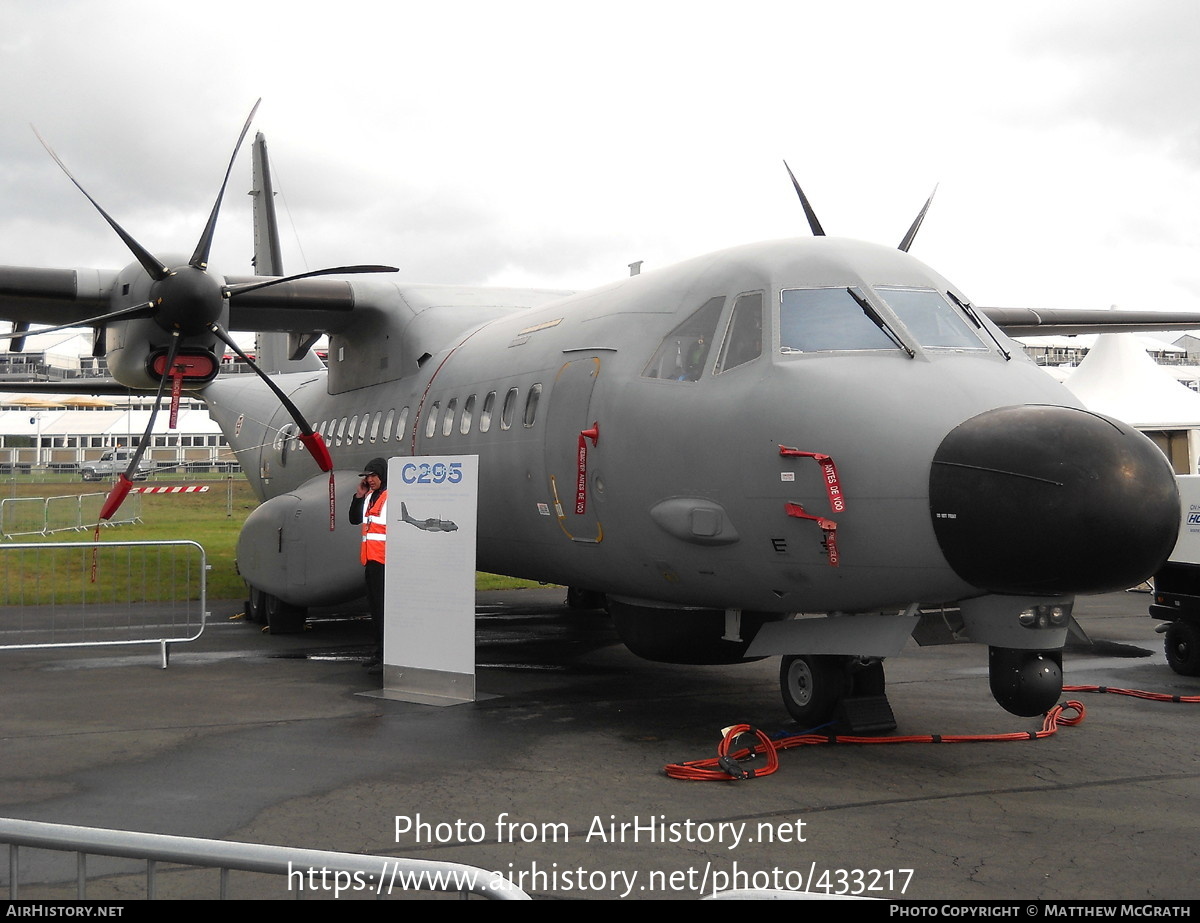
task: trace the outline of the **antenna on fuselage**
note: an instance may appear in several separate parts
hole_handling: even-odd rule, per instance
[[[937,191],[938,186],[936,184],[934,189],[910,227],[899,245],[898,249],[904,252],[908,251],[921,225]]]
[[[786,161],[787,160],[783,160],[786,169],[804,210],[810,227],[814,236],[826,236],[826,235],[807,198]]]

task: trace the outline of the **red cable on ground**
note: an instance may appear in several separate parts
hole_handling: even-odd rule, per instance
[[[1158,693],[1114,687],[1091,685],[1079,685],[1077,686],[1062,686],[1064,692],[1080,692],[1122,695],[1140,698],[1153,701],[1200,704],[1200,696],[1184,696],[1162,693]]]
[[[769,775],[778,769],[778,751],[806,745],[848,744],[947,743],[1016,741],[1040,739],[1054,735],[1060,725],[1074,726],[1083,721],[1086,713],[1083,703],[1072,700],[1052,707],[1044,716],[1041,730],[991,735],[929,735],[902,737],[878,737],[801,734],[772,741],[761,731],[744,724],[726,729],[715,758],[668,765],[663,769],[670,778],[700,781],[733,781]],[[730,753],[729,749],[747,732],[755,735],[764,748],[745,747]],[[765,765],[745,766],[744,762],[765,755]],[[1075,715],[1065,714],[1070,709]]]

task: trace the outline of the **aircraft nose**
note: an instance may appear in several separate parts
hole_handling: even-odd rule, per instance
[[[1155,572],[1173,549],[1179,527],[1180,507],[1173,473],[1164,455],[1150,440],[1126,424],[1101,415],[1069,407],[1030,405],[989,410],[966,421],[947,434],[934,456],[930,478],[930,504],[936,538],[949,565],[965,581],[993,593],[1047,595],[1105,592],[1134,585]]]

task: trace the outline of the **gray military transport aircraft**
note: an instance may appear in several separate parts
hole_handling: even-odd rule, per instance
[[[238,566],[250,589],[251,611],[278,631],[302,627],[306,607],[338,603],[362,595],[358,530],[333,510],[332,497],[350,495],[365,456],[479,455],[478,565],[484,570],[566,585],[575,605],[607,605],[622,641],[643,658],[680,663],[728,663],[780,654],[783,701],[797,722],[813,727],[837,713],[854,726],[891,727],[882,664],[915,633],[921,644],[968,640],[988,645],[992,693],[1013,714],[1036,715],[1054,704],[1061,690],[1061,654],[1074,596],[1134,585],[1156,571],[1175,543],[1180,501],[1164,454],[1130,426],[1089,411],[1026,357],[1008,334],[1200,327],[1198,315],[976,308],[964,292],[907,253],[924,209],[898,249],[827,236],[797,184],[814,237],[738,246],[582,293],[406,283],[372,265],[282,276],[264,145],[256,146],[257,276],[226,276],[206,265],[217,214],[241,139],[193,256],[158,259],[134,240],[73,178],[136,258],[122,271],[0,267],[0,316],[13,321],[14,343],[34,324],[94,327],[96,348],[124,388],[197,393],[221,427],[260,501],[238,538]],[[291,354],[253,376],[215,377],[229,330],[286,332]],[[327,369],[308,349],[321,333],[329,336]],[[109,517],[130,485],[123,476],[105,508]]]

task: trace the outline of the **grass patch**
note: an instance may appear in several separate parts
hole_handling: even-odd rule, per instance
[[[476,590],[502,590],[546,587],[551,585],[525,579],[481,572],[476,572]]]
[[[205,549],[209,566],[207,594],[210,599],[236,599],[245,596],[245,585],[235,568],[236,543],[242,524],[258,504],[244,476],[209,480],[189,479],[187,483],[208,485],[208,493],[140,496],[142,522],[103,528],[99,542],[168,541],[184,539],[196,542]],[[58,601],[63,601],[59,591],[65,580],[49,563],[27,555],[23,561],[5,557],[4,584],[20,579],[21,587],[18,595],[13,587],[0,586],[0,604],[32,605],[50,601],[47,594],[54,593]],[[0,499],[75,495],[107,492],[108,482],[86,483],[65,476],[51,480],[17,477],[0,484]],[[476,576],[476,590],[501,590],[544,586],[538,582],[479,572]],[[82,532],[63,532],[44,537],[36,535],[15,538],[20,542],[89,542],[93,533],[89,530]],[[90,552],[82,563],[76,567],[90,568]],[[104,570],[112,568],[97,567],[98,580]]]

